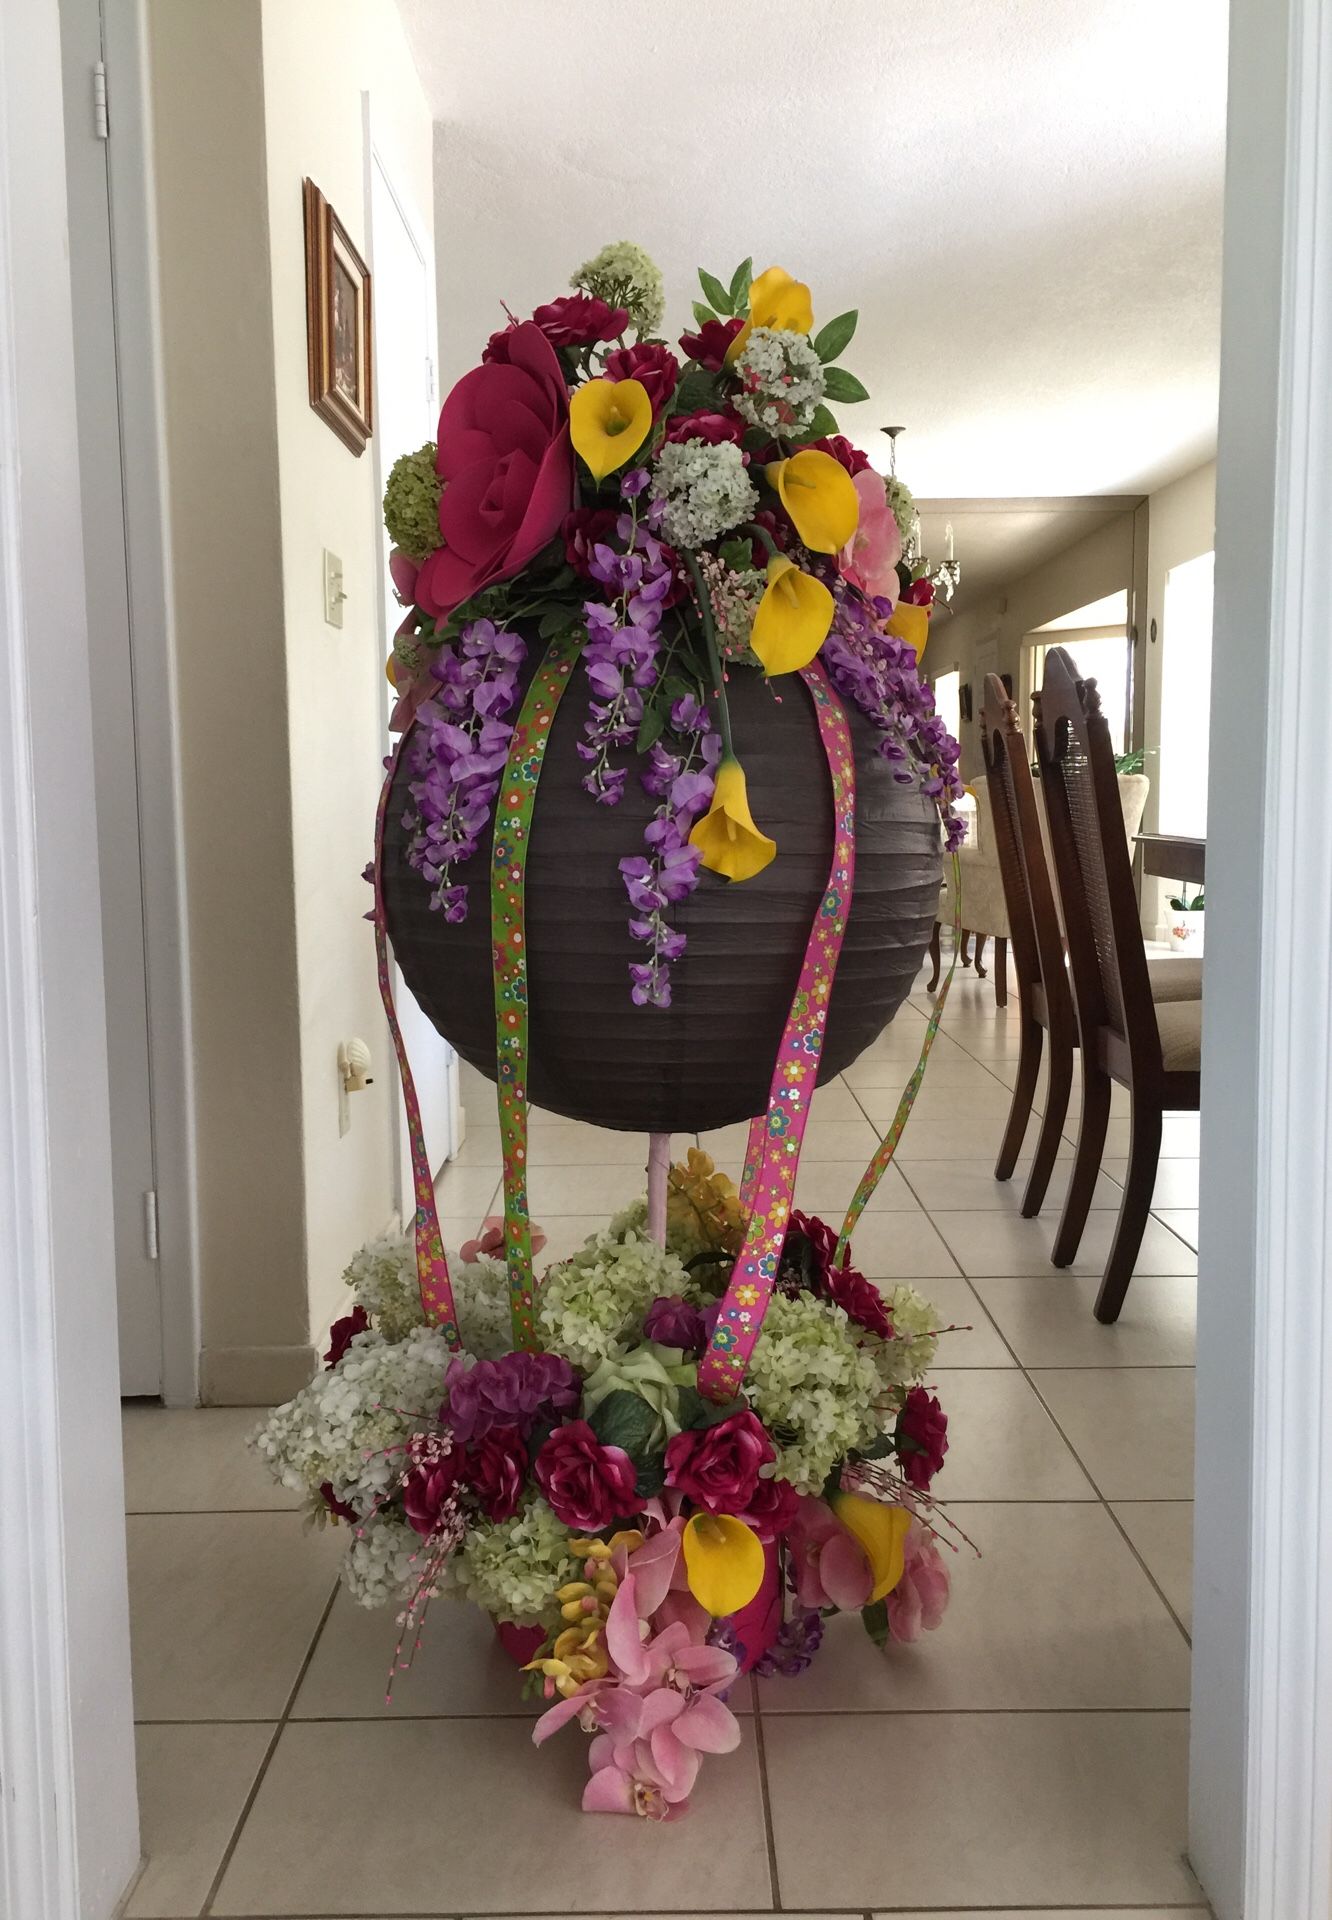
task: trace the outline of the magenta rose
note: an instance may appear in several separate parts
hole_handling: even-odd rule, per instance
[[[582,578],[592,580],[591,565],[595,544],[609,542],[614,535],[619,515],[615,509],[578,507],[572,510],[563,518],[562,531],[567,562]]]
[[[423,1537],[429,1537],[440,1524],[445,1506],[453,1500],[464,1464],[462,1450],[437,1432],[413,1435],[407,1445],[408,1468],[401,1487],[405,1515],[412,1528]]]
[[[350,1314],[335,1321],[330,1330],[330,1345],[324,1356],[326,1367],[330,1370],[336,1367],[348,1349],[354,1337],[369,1328],[370,1323],[367,1312],[358,1304]]]
[[[790,1528],[799,1509],[800,1496],[788,1480],[760,1476],[753,1496],[745,1510],[734,1515],[752,1528],[762,1541],[769,1542],[783,1536]]]
[[[517,1427],[492,1429],[465,1451],[464,1478],[489,1520],[499,1522],[512,1518],[521,1501],[528,1467],[527,1449]]]
[[[689,1352],[702,1350],[708,1339],[708,1328],[705,1314],[701,1309],[678,1297],[660,1296],[653,1301],[644,1317],[643,1328],[645,1337],[656,1344]]]
[[[790,1217],[787,1240],[783,1254],[783,1268],[793,1275],[795,1291],[803,1285],[842,1308],[850,1320],[885,1339],[892,1338],[892,1324],[880,1291],[851,1266],[849,1249],[845,1252],[840,1266],[833,1266],[838,1234],[820,1218],[794,1210]]]
[[[711,371],[719,371],[725,363],[726,352],[745,323],[740,317],[726,319],[717,319],[704,323],[698,332],[680,336],[679,345],[689,358],[702,367]]]
[[[665,1453],[666,1484],[711,1512],[740,1516],[750,1507],[758,1492],[760,1468],[775,1461],[775,1450],[759,1419],[748,1410],[734,1414],[708,1428],[684,1431],[669,1440]]]
[[[948,1421],[938,1399],[921,1386],[913,1386],[897,1419],[894,1438],[904,1476],[915,1487],[925,1490],[943,1465],[948,1446],[947,1433]]]
[[[332,1483],[327,1481],[321,1483],[319,1491],[328,1511],[338,1518],[350,1524],[358,1522],[359,1517],[354,1508],[336,1497]]]
[[[665,439],[669,442],[696,440],[713,445],[728,441],[740,444],[746,430],[746,425],[739,415],[728,409],[704,410],[675,416],[667,424]]]
[[[546,1501],[562,1524],[584,1533],[600,1533],[616,1520],[637,1514],[644,1504],[635,1489],[636,1470],[628,1455],[620,1448],[602,1445],[588,1422],[575,1419],[555,1429],[537,1455],[533,1471]]]
[[[871,465],[867,455],[841,435],[832,435],[805,444],[810,448],[826,452],[838,461],[852,477]]]
[[[484,587],[518,574],[557,533],[573,499],[574,461],[569,435],[567,388],[556,352],[538,326],[528,321],[492,338],[493,358],[462,377],[445,400],[440,416],[436,468],[445,483],[438,513],[443,545],[425,559],[416,581],[417,604],[433,618],[443,617]]]
[[[581,292],[538,306],[533,315],[533,321],[553,346],[583,346],[616,339],[625,331],[629,318],[627,310],[621,307],[612,308],[605,300]]]
[[[673,397],[680,373],[679,361],[663,343],[647,342],[617,349],[607,356],[604,365],[605,376],[615,382],[631,378],[643,385],[651,402],[653,419],[657,418],[668,401]]]

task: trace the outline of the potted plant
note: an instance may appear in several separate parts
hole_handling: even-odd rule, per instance
[[[1182,883],[1179,892],[1169,898],[1170,917],[1168,923],[1169,944],[1172,950],[1185,951],[1196,956],[1203,953],[1205,912],[1203,891],[1199,889],[1190,897],[1187,883]]]

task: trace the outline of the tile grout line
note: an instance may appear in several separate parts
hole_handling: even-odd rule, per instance
[[[766,1747],[757,1682],[751,1674],[750,1683],[753,1706],[753,1724],[770,1884],[770,1907],[776,1914],[783,1911],[766,1757]]]
[[[281,1736],[289,1722],[290,1714],[336,1600],[341,1583],[340,1577],[334,1583],[291,1687],[276,1725],[203,1902],[198,1911],[199,1920],[206,1920],[212,1915],[214,1903],[243,1831],[265,1779]]]

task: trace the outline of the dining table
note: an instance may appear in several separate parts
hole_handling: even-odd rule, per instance
[[[1205,856],[1205,838],[1163,833],[1139,833],[1135,841],[1142,854],[1142,870],[1146,874],[1199,886],[1204,882]]]

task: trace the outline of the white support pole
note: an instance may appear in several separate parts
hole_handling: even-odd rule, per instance
[[[670,1164],[670,1134],[653,1132],[650,1136],[647,1170],[647,1194],[648,1198],[647,1227],[649,1238],[664,1249],[666,1238],[667,1212],[667,1183]]]
[[[106,1052],[86,619],[84,600],[57,0],[0,0],[0,1289],[5,1329],[0,1356],[0,1913],[13,1920],[110,1920],[138,1862],[119,1416]]]

